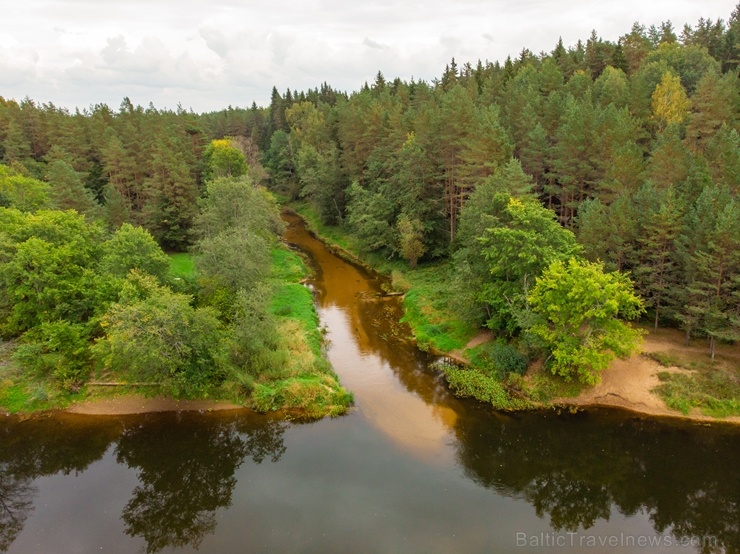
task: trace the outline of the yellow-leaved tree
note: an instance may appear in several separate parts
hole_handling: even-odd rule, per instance
[[[680,78],[667,70],[663,75],[652,96],[652,109],[654,118],[664,126],[672,124],[680,124],[688,116],[690,105],[690,101],[680,81]]]

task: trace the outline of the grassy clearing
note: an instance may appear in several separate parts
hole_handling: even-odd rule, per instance
[[[665,401],[668,406],[688,415],[692,409],[698,409],[702,414],[719,418],[731,416],[740,416],[740,379],[724,371],[715,370],[693,374],[661,372],[657,375],[663,383],[654,389]]]
[[[687,345],[683,334],[677,330],[661,329],[657,331],[651,331],[646,339],[652,348],[650,352],[645,352],[644,356],[655,361],[664,367],[685,369],[691,372],[662,372],[658,374],[661,384],[653,390],[665,401],[668,406],[685,414],[696,412],[713,417],[740,416],[740,345],[720,344],[714,363],[709,355],[706,339],[699,338],[693,339]]]
[[[450,290],[449,263],[437,263],[437,264],[421,266],[417,269],[405,271],[400,278],[409,283],[410,287],[404,298],[405,314],[403,320],[412,328],[421,349],[433,348],[442,352],[449,352],[456,349],[462,349],[479,330],[457,318],[451,305],[454,299],[454,291]]]
[[[170,254],[170,272],[173,277],[183,279],[195,277],[195,268],[193,259],[191,255],[187,253],[176,253],[174,254]]]

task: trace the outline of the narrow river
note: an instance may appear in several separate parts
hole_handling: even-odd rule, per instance
[[[428,357],[403,340],[398,298],[381,298],[378,279],[335,257],[293,218],[285,237],[312,259],[317,306],[330,343],[328,355],[343,384],[355,393],[356,407],[348,416],[306,424],[246,413],[180,413],[98,417],[65,414],[27,419],[0,417],[0,552],[20,553],[157,552],[583,552],[609,545],[617,552],[740,552],[740,429],[730,426],[697,424],[641,417],[618,411],[500,415],[477,403],[455,399],[428,365]]]

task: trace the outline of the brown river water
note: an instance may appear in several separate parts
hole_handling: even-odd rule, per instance
[[[20,553],[157,552],[580,552],[609,549],[618,552],[740,552],[740,428],[652,418],[611,410],[498,414],[480,403],[454,398],[428,363],[434,360],[404,340],[399,299],[382,297],[379,278],[338,258],[307,233],[300,220],[292,219],[285,238],[308,255],[314,270],[312,284],[321,321],[327,332],[329,357],[344,386],[353,391],[357,405],[348,416],[308,424],[240,411],[207,413],[189,412],[119,416],[52,415],[30,418],[0,417],[0,552]]]

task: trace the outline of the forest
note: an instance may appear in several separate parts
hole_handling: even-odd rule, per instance
[[[449,63],[433,82],[385,78],[381,72],[358,91],[346,94],[325,83],[311,91],[273,91],[270,105],[199,114],[137,106],[125,98],[116,112],[105,104],[71,111],[51,105],[0,98],[0,334],[21,340],[16,358],[25,371],[47,376],[64,389],[75,391],[102,368],[129,373],[135,380],[163,382],[173,394],[211,395],[224,384],[248,392],[263,409],[272,409],[303,386],[318,395],[333,391],[319,402],[337,412],[350,401],[321,357],[319,337],[305,338],[314,368],[288,368],[291,309],[276,304],[280,267],[289,263],[277,240],[282,228],[276,204],[265,188],[331,233],[342,235],[362,255],[395,272],[394,284],[406,292],[407,316],[421,345],[445,350],[444,339],[456,331],[446,320],[414,326],[436,308],[468,329],[488,328],[500,339],[488,355],[501,374],[520,373],[537,358],[559,377],[591,385],[613,358],[635,351],[641,332],[625,320],[682,329],[687,339],[705,336],[712,359],[718,344],[740,341],[740,4],[726,20],[702,19],[677,31],[670,21],[647,28],[637,23],[614,43],[596,33],[570,47],[559,41],[550,53],[524,50],[503,62]],[[450,370],[451,386],[480,397],[487,374]],[[174,277],[165,252],[193,253],[197,276]],[[426,310],[413,302],[431,270],[436,276],[426,292],[434,306]]]

